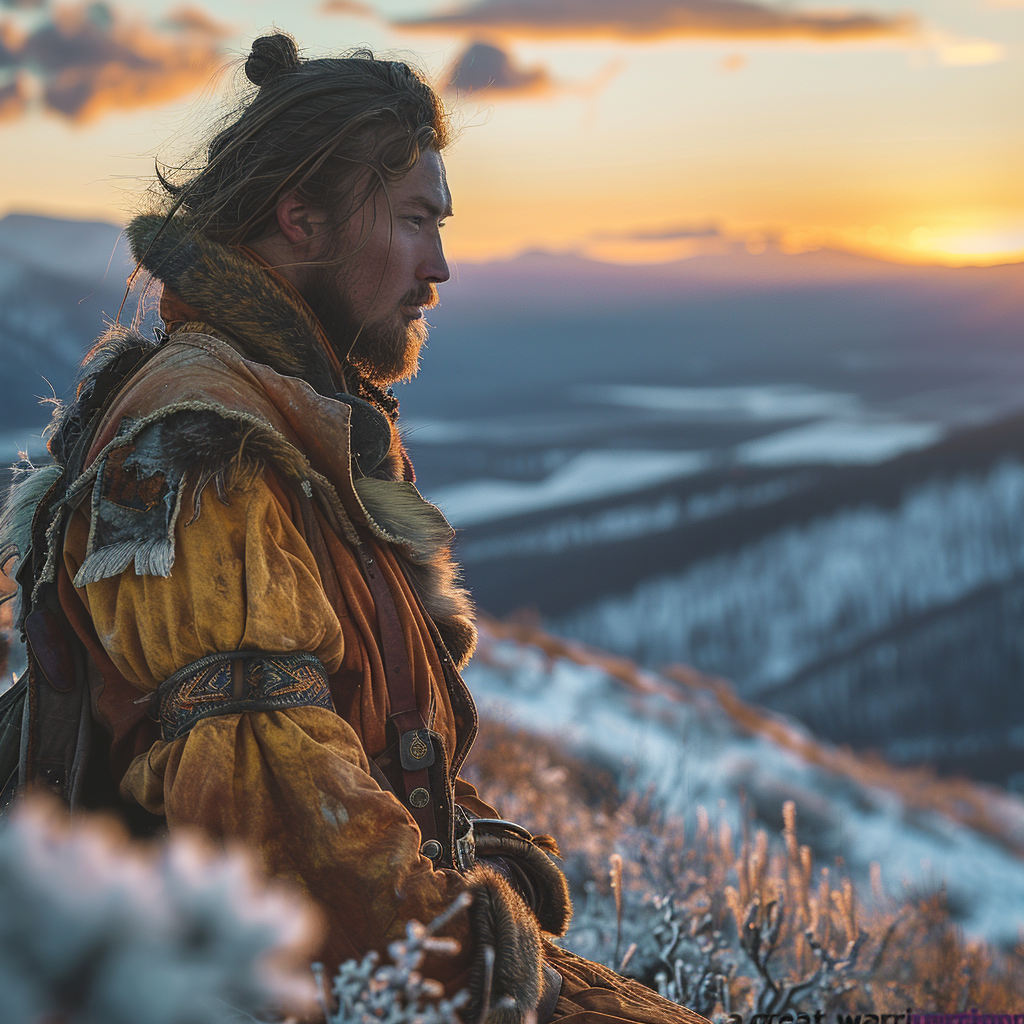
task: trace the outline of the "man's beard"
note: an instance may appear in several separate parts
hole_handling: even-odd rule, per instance
[[[339,286],[337,265],[327,264],[313,269],[300,292],[322,326],[329,342],[341,362],[353,365],[362,375],[382,387],[410,379],[418,373],[420,353],[428,335],[428,326],[423,319],[407,321],[396,308],[394,316],[379,323],[364,323],[355,316],[347,296]],[[403,295],[400,306],[421,306],[429,308],[437,304],[438,298],[435,286],[431,284]]]

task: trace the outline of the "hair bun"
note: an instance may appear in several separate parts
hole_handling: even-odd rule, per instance
[[[255,39],[244,67],[246,76],[254,85],[259,86],[283,73],[292,71],[298,66],[299,60],[297,48],[294,39],[289,35],[282,33],[276,33]]]

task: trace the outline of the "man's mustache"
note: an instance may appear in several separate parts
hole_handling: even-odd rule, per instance
[[[402,306],[417,306],[426,309],[433,309],[439,302],[439,297],[436,286],[432,284],[428,284],[424,288],[412,290],[405,295],[399,305]]]

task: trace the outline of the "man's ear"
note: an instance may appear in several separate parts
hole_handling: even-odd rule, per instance
[[[296,246],[312,241],[322,233],[326,221],[325,212],[308,204],[293,192],[284,196],[278,203],[276,210],[276,216],[279,229],[289,243]]]

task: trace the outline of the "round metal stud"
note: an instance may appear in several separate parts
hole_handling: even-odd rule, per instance
[[[432,861],[436,861],[441,857],[443,850],[441,843],[436,840],[432,839],[424,842],[421,847],[420,853]]]
[[[409,802],[413,807],[420,808],[424,807],[429,803],[430,797],[429,793],[425,788],[419,787],[412,790],[409,796]]]

